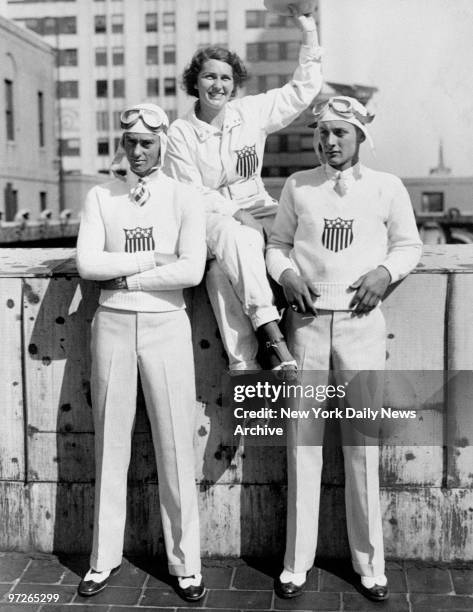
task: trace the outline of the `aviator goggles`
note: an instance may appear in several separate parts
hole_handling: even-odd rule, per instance
[[[133,109],[128,109],[122,112],[120,116],[121,128],[127,130],[134,126],[140,119],[147,128],[155,132],[162,131],[167,132],[167,127],[165,123],[163,123],[163,117],[153,110],[149,109],[131,108]]]
[[[330,99],[321,107],[314,109],[313,113],[315,121],[310,127],[314,127],[327,111],[331,111],[336,115],[343,119],[348,119],[353,118],[360,122],[363,125],[369,123],[374,119],[374,115],[370,114],[363,105],[360,104],[356,99],[340,96],[335,96]]]

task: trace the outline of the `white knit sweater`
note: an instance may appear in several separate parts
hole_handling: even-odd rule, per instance
[[[159,170],[151,176],[148,183],[151,198],[142,206],[138,206],[130,197],[130,190],[138,179],[132,172],[126,182],[116,179],[95,187],[88,193],[82,211],[77,247],[77,267],[82,278],[93,280],[107,280],[123,276],[127,277],[128,290],[101,290],[100,304],[111,308],[135,311],[155,312],[177,310],[185,307],[182,289],[199,283],[203,275],[206,255],[205,236],[205,219],[202,198],[199,192],[168,177]],[[178,256],[176,261],[159,267],[155,265],[154,252]]]
[[[266,257],[269,273],[278,282],[284,269],[292,269],[322,295],[315,301],[318,308],[332,310],[347,310],[354,294],[348,287],[361,276],[381,264],[391,273],[392,283],[408,274],[420,260],[422,244],[419,237],[409,196],[400,179],[391,174],[375,171],[358,164],[341,174],[348,191],[341,197],[334,189],[337,172],[328,165],[293,174],[286,182],[281,197],[276,218],[268,244]]]

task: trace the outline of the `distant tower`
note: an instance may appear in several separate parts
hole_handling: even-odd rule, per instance
[[[439,154],[438,163],[437,167],[430,169],[430,176],[448,176],[452,173],[451,169],[445,166],[444,161],[443,147],[443,143],[444,142],[440,141],[439,148]]]

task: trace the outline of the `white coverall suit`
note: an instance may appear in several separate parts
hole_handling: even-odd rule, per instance
[[[268,322],[278,320],[279,316],[267,278],[264,260],[264,239],[258,231],[238,223],[232,216],[238,209],[246,209],[263,222],[273,219],[277,204],[265,190],[261,175],[265,142],[268,135],[285,127],[310,105],[321,89],[322,79],[320,64],[321,52],[320,47],[302,45],[298,65],[291,81],[282,87],[262,94],[232,100],[226,105],[223,129],[219,129],[198,119],[193,107],[183,119],[176,120],[170,127],[167,153],[164,164],[164,171],[178,180],[195,186],[203,193],[207,216],[207,243],[211,264],[206,278],[208,294],[214,310],[229,360],[230,370],[260,369],[255,357],[259,347],[253,330]]]

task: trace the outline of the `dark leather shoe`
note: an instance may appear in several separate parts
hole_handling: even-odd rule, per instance
[[[182,588],[179,584],[179,582],[177,582],[176,590],[180,597],[186,601],[193,602],[200,600],[205,594],[205,587],[202,579],[200,585],[196,586],[190,586],[186,588]]]
[[[281,582],[278,577],[275,582],[275,591],[276,595],[284,599],[289,599],[294,598],[300,596],[303,592],[305,588],[306,582],[301,585],[297,585],[291,582],[285,583]]]
[[[89,580],[82,579],[79,585],[77,590],[79,595],[86,597],[90,597],[95,595],[103,590],[107,585],[112,576],[116,575],[122,566],[118,566],[112,569],[108,577],[101,582],[96,582]]]
[[[369,588],[366,587],[360,582],[358,586],[360,593],[364,595],[368,599],[375,602],[386,601],[389,597],[389,592],[388,585],[382,586],[375,584],[373,587]]]

